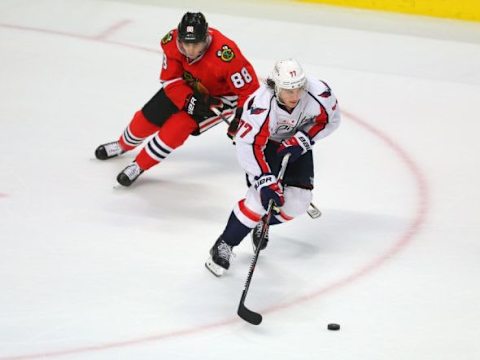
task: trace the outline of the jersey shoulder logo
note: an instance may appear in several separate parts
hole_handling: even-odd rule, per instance
[[[318,80],[322,83],[323,83],[326,89],[320,94],[318,96],[325,98],[327,98],[331,96],[331,89],[327,83],[321,80]]]
[[[162,38],[161,42],[162,44],[166,44],[172,40],[173,38],[173,30],[169,32]]]
[[[268,109],[260,108],[259,108],[252,106],[250,109],[250,113],[253,115],[258,115],[262,113]]]
[[[225,62],[229,62],[233,60],[235,56],[235,54],[233,50],[227,45],[223,45],[221,49],[217,51],[217,55],[221,60]]]
[[[319,96],[325,98],[327,98],[331,96],[331,91],[329,90],[325,90],[325,91],[318,95]]]

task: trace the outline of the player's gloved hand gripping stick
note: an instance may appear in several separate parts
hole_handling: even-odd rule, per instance
[[[265,217],[264,216],[262,227],[260,239],[250,266],[249,272],[246,280],[238,308],[237,313],[241,318],[250,323],[255,325],[259,325],[262,320],[262,315],[253,311],[249,310],[245,305],[245,301],[256,264],[259,256],[260,250],[265,239],[265,234],[267,233],[270,221],[273,211],[274,204],[274,200],[270,199]],[[281,182],[287,167],[289,159],[291,154],[287,153],[283,158],[282,161],[278,176],[277,175],[278,182]]]
[[[235,117],[235,113],[234,113],[227,119],[218,108],[212,106],[210,109],[215,115],[220,116],[223,121],[230,126],[231,122],[232,121],[233,121]],[[310,208],[307,210],[307,214],[313,219],[315,219],[321,216],[322,214],[320,210],[311,202],[310,204]],[[229,135],[229,137],[233,140],[234,136],[233,134]]]

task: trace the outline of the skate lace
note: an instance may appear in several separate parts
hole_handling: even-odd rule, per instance
[[[123,151],[121,147],[120,146],[118,141],[114,141],[116,142],[112,142],[105,145],[105,149],[108,155],[109,156],[122,153]]]
[[[130,180],[132,180],[139,176],[141,174],[141,170],[137,164],[135,163],[134,163],[125,168],[124,172],[125,176],[126,174]]]
[[[218,256],[224,259],[229,260],[232,254],[233,254],[232,249],[229,245],[224,242],[223,242],[219,244],[218,249]]]

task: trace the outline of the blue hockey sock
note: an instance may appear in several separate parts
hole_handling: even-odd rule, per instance
[[[278,219],[276,216],[271,216],[270,220],[269,225],[275,225],[283,223],[279,220]]]
[[[227,224],[222,236],[221,236],[226,243],[231,246],[238,246],[245,237],[252,229],[241,223],[233,212],[232,212],[230,216]]]

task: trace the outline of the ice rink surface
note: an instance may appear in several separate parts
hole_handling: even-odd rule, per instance
[[[1,0],[0,5],[0,359],[206,359],[471,360],[480,359],[480,189],[480,24],[341,9],[295,3],[262,1],[224,2],[109,1]],[[104,163],[93,158],[95,146],[118,138],[133,114],[157,91],[161,57],[158,40],[177,24],[184,11],[201,9],[211,25],[235,40],[261,76],[267,76],[276,59],[295,56],[309,73],[327,81],[338,97],[344,118],[338,131],[315,145],[316,186],[313,199],[324,215],[315,221],[305,215],[272,230],[269,248],[260,256],[246,304],[265,316],[258,328],[238,319],[236,311],[252,254],[249,238],[238,247],[230,271],[222,278],[214,278],[204,267],[208,251],[224,227],[231,208],[245,194],[244,178],[223,125],[190,140],[165,162],[147,172],[130,188],[114,188],[116,174],[136,156],[132,153]],[[340,332],[326,330],[328,322],[340,323]]]

